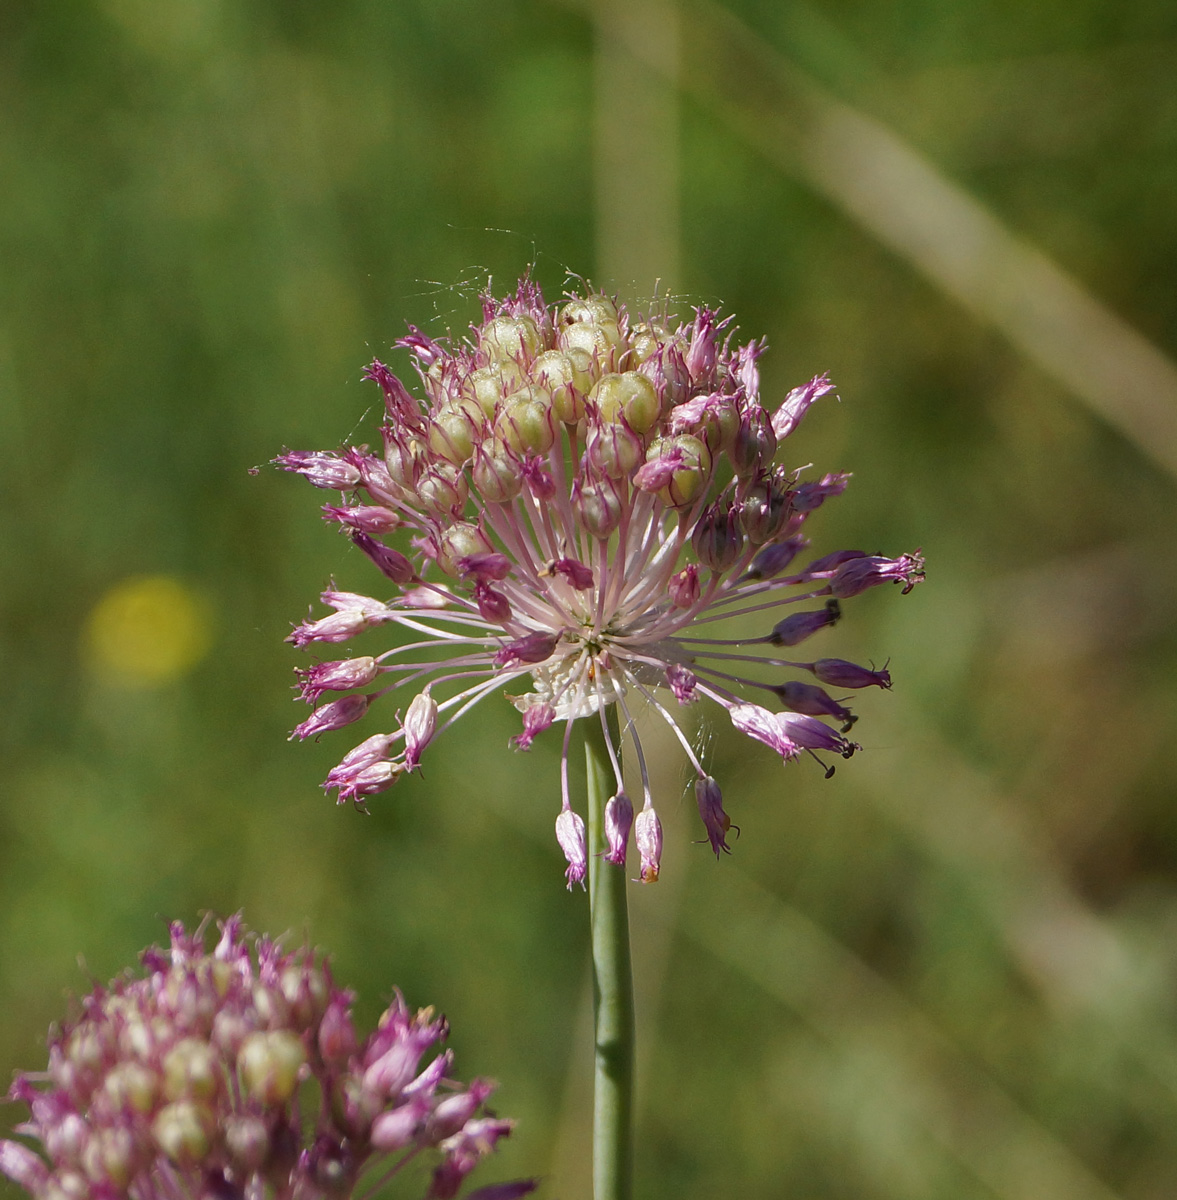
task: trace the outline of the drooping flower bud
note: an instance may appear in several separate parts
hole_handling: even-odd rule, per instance
[[[662,827],[656,812],[652,806],[647,805],[636,817],[634,825],[634,838],[640,857],[640,878],[643,883],[657,882],[659,876],[663,843]]]
[[[402,584],[410,582],[414,577],[415,572],[411,563],[405,555],[378,542],[366,533],[356,530],[351,535],[353,543],[366,554],[384,575],[395,583]]]
[[[729,716],[734,727],[770,747],[786,762],[798,756],[799,748],[786,734],[782,726],[773,713],[759,705],[746,703],[733,706],[729,711]]]
[[[624,867],[628,841],[634,818],[633,806],[626,793],[622,789],[606,803],[604,816],[605,836],[608,849],[604,856],[605,862]]]
[[[365,693],[354,693],[317,708],[308,719],[297,726],[292,732],[289,741],[296,737],[304,740],[326,732],[344,727],[362,718],[366,712],[371,698]]]
[[[521,751],[529,750],[535,737],[552,725],[556,716],[555,710],[550,704],[536,703],[526,707],[523,713],[523,732],[509,740]]]
[[[711,846],[718,860],[721,852],[730,854],[730,849],[726,841],[726,834],[732,829],[732,824],[722,805],[722,793],[716,781],[711,776],[702,776],[696,781],[695,788],[698,810],[706,830]]]
[[[437,702],[433,699],[428,686],[410,702],[404,721],[405,743],[405,764],[407,769],[412,770],[418,767],[421,753],[433,738],[437,728],[438,708]]]
[[[379,671],[377,660],[371,656],[362,656],[333,662],[318,663],[309,668],[295,669],[300,682],[300,696],[309,703],[315,703],[323,691],[343,691],[366,686],[376,678]]]
[[[569,890],[577,883],[583,886],[587,865],[587,854],[584,818],[570,809],[563,809],[557,818],[555,827],[557,839],[568,863],[566,877]]]

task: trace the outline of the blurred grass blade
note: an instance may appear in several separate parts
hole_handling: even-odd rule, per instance
[[[782,902],[728,863],[717,886],[696,888],[680,930],[767,991],[833,1044],[864,1076],[856,1093],[856,1104],[876,1109],[881,1117],[919,1122],[946,1151],[1003,1200],[1116,1200],[1116,1193],[1103,1184],[1074,1153],[1024,1110],[891,985],[798,910]]]
[[[1177,366],[1043,253],[1016,236],[976,200],[882,122],[834,99],[727,11],[702,0],[682,5],[676,81],[682,90],[718,113],[740,136],[780,169],[797,174],[979,319],[999,329],[1011,343],[1172,476],[1177,474]],[[636,36],[629,44],[629,51],[656,73],[674,69],[673,59],[650,51]],[[614,29],[624,39],[629,26],[621,21]]]

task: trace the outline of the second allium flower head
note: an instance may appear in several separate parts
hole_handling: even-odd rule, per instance
[[[652,707],[676,733],[697,775],[696,796],[709,841],[718,855],[731,827],[719,790],[680,729],[673,709],[703,696],[724,707],[736,728],[771,747],[786,761],[818,750],[848,757],[858,747],[844,736],[856,718],[824,688],[890,687],[889,673],[826,657],[804,662],[775,656],[838,619],[840,601],[885,581],[901,582],[905,592],[923,578],[919,553],[891,559],[846,549],[792,569],[808,542],[802,531],[812,511],[847,486],[844,473],[807,481],[776,461],[778,447],[831,385],[823,375],[790,392],[771,415],[760,402],[758,362],[764,343],[732,344],[728,319],[701,307],[687,323],[632,315],[604,295],[589,294],[549,308],[536,284],[524,278],[513,297],[483,299],[483,318],[466,341],[437,342],[414,328],[397,344],[410,352],[424,395],[420,400],[379,360],[366,371],[384,395],[383,454],[359,446],[335,452],[288,452],[274,461],[343,497],[323,509],[398,589],[388,601],[331,589],[321,598],[334,612],[296,627],[290,639],[299,647],[343,642],[377,625],[399,625],[409,636],[382,653],[317,664],[300,672],[303,698],[319,707],[294,733],[303,738],[351,724],[386,692],[422,684],[397,729],[364,739],[331,771],[324,786],[359,804],[417,766],[426,744],[492,692],[516,682],[523,729],[513,741],[522,750],[553,723],[563,722],[562,807],[555,827],[571,884],[584,878],[587,855],[583,819],[570,806],[567,765],[572,723],[583,717],[602,721],[618,788],[606,814],[609,860],[622,866],[632,829],[646,882],[658,878],[662,841],[640,742],[634,737],[644,796],[635,820],[606,715],[613,705],[631,732],[634,698]],[[710,624],[759,612],[780,616],[760,637],[707,637]],[[745,699],[749,688],[770,694],[785,711],[776,712]],[[802,677],[779,682],[779,668],[794,668]]]

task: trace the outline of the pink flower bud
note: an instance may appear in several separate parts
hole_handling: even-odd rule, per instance
[[[718,860],[720,852],[731,853],[726,841],[726,834],[733,826],[722,805],[722,793],[716,781],[711,776],[702,776],[696,782],[695,788],[698,810],[706,830],[712,848]]]
[[[604,856],[605,861],[621,867],[625,866],[627,845],[634,818],[632,803],[624,791],[620,791],[607,802],[604,815],[605,835],[608,848]]]
[[[779,442],[793,432],[815,400],[834,389],[826,373],[812,378],[808,383],[791,390],[772,417],[772,428]]]
[[[570,586],[576,590],[583,591],[591,589],[594,585],[594,575],[590,568],[575,558],[563,557],[555,561],[552,565],[552,571],[565,579]]]
[[[433,738],[437,727],[438,705],[433,699],[428,685],[424,691],[416,696],[410,704],[404,721],[405,741],[405,766],[411,771],[418,766],[421,753]]]
[[[570,809],[563,809],[559,815],[555,824],[557,840],[568,862],[566,877],[569,890],[576,884],[584,885],[587,862],[585,827],[583,819]]]
[[[331,452],[309,452],[289,451],[271,461],[285,470],[301,474],[314,486],[326,489],[347,490],[357,485],[361,478],[360,470]]]
[[[540,703],[531,705],[523,712],[523,732],[509,740],[521,751],[529,750],[534,739],[538,734],[549,728],[554,721],[556,715],[555,710],[551,705]]]
[[[370,699],[368,695],[361,693],[354,693],[319,708],[305,721],[295,728],[288,741],[296,737],[304,739],[346,726],[360,719],[366,712]]]
[[[663,839],[661,823],[653,807],[647,805],[636,817],[634,828],[635,843],[639,851],[641,864],[640,877],[643,883],[657,882],[659,876]]]
[[[557,636],[536,632],[510,642],[496,653],[495,666],[510,667],[520,664],[534,664],[546,661],[552,654],[558,640]]]
[[[798,756],[799,748],[785,733],[781,725],[773,713],[759,705],[746,703],[732,706],[729,710],[729,715],[733,725],[740,731],[764,743],[781,756],[782,760],[788,761]]]
[[[679,704],[690,704],[697,698],[696,691],[698,680],[694,673],[682,664],[672,663],[666,668],[666,675],[667,683]]]
[[[688,609],[699,601],[700,589],[697,564],[690,564],[682,570],[674,575],[669,582],[669,594],[672,602],[677,609]]]

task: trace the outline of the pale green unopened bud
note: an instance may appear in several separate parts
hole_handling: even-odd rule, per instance
[[[222,1053],[230,1057],[235,1056],[244,1038],[256,1028],[243,1014],[231,1009],[223,1009],[216,1016],[213,1022],[211,1041]]]
[[[488,540],[475,525],[468,522],[458,522],[448,528],[440,539],[437,562],[440,568],[448,575],[455,578],[460,574],[460,560],[474,555],[491,552],[493,548]]]
[[[610,480],[588,483],[581,487],[574,499],[576,511],[582,525],[590,535],[600,538],[608,537],[618,526],[623,506],[622,493],[623,483],[615,484]]]
[[[223,999],[227,993],[230,985],[237,973],[234,967],[228,962],[221,959],[212,959],[209,965],[209,978],[218,997]]]
[[[121,1055],[125,1058],[133,1058],[143,1061],[151,1060],[155,1051],[155,1041],[148,1023],[139,1013],[129,1013],[125,1019],[122,1027],[119,1032],[119,1047]]]
[[[83,1027],[74,1031],[68,1039],[61,1065],[68,1068],[72,1076],[78,1072],[87,1074],[100,1070],[107,1056],[107,1047],[106,1040],[92,1029]]]
[[[588,355],[598,368],[604,370],[611,369],[622,341],[620,330],[615,321],[586,323],[580,322],[561,328],[557,336],[557,347],[564,352],[581,351]]]
[[[632,361],[635,367],[651,358],[660,351],[668,336],[666,328],[656,322],[643,322],[634,327],[630,333]]]
[[[83,1154],[83,1168],[92,1181],[98,1184],[109,1184],[122,1190],[129,1183],[135,1164],[135,1153],[133,1140],[130,1131],[124,1128],[108,1128],[97,1131],[89,1141]]]
[[[509,454],[503,442],[495,440],[483,446],[476,454],[472,470],[473,485],[481,499],[488,503],[507,503],[520,494],[523,482],[518,459]]]
[[[708,406],[697,426],[693,428],[693,433],[707,444],[713,456],[725,451],[730,453],[734,445],[741,424],[739,411],[734,401],[729,398],[721,398]]]
[[[280,993],[259,981],[254,984],[252,990],[253,1004],[260,1022],[264,1026],[274,1026],[285,1024],[288,1019],[288,1006]]]
[[[557,419],[566,424],[574,424],[585,415],[585,396],[592,386],[591,359],[582,351],[567,352],[554,350],[539,355],[532,367],[532,377],[551,394],[553,410]]]
[[[42,1195],[42,1200],[92,1200],[92,1186],[89,1180],[79,1172],[65,1171],[56,1174],[48,1183]]]
[[[769,480],[753,485],[742,501],[740,507],[740,521],[749,539],[754,544],[759,545],[769,542],[780,534],[788,520],[791,511],[788,494],[778,489]]]
[[[422,505],[436,514],[444,516],[462,509],[468,497],[468,487],[465,474],[449,462],[442,461],[436,463],[422,474],[416,485],[415,494]]]
[[[463,386],[463,394],[475,400],[487,417],[493,417],[497,406],[505,395],[517,389],[524,381],[520,368],[512,361],[492,363],[488,366],[476,369],[472,372]]]
[[[311,1025],[325,1010],[329,996],[329,988],[322,971],[315,967],[292,964],[284,969],[280,982],[282,994],[290,1006],[293,1017],[301,1025]]]
[[[290,1030],[274,1030],[250,1034],[244,1041],[238,1054],[237,1065],[245,1090],[251,1098],[264,1105],[284,1105],[291,1099],[298,1086],[300,1072],[307,1058],[301,1039]]]
[[[247,1174],[256,1170],[266,1161],[270,1142],[265,1123],[257,1116],[230,1116],[224,1123],[225,1146],[235,1166]]]
[[[654,386],[647,377],[635,371],[618,374],[608,374],[602,377],[589,396],[596,405],[600,421],[611,423],[623,416],[630,428],[639,434],[645,434],[657,424],[660,416],[661,404]]]
[[[540,333],[534,320],[527,316],[512,317],[503,315],[495,318],[482,326],[479,333],[480,347],[491,360],[501,362],[512,361],[516,362],[527,361],[534,357],[540,347]]]
[[[187,1038],[176,1043],[163,1060],[163,1093],[168,1100],[191,1099],[208,1100],[217,1094],[221,1081],[220,1061],[214,1050],[203,1039]]]
[[[595,427],[588,441],[586,454],[593,467],[599,472],[614,479],[629,475],[644,457],[641,438],[623,423],[606,424]]]
[[[428,445],[433,452],[457,466],[463,465],[470,459],[478,433],[484,422],[484,413],[475,401],[467,400],[440,410],[435,416],[429,428]]]
[[[526,386],[505,399],[495,423],[495,434],[518,453],[544,455],[551,449],[555,439],[555,422],[550,395],[545,389],[532,385]]]
[[[211,1143],[212,1116],[205,1108],[190,1101],[178,1101],[162,1108],[152,1124],[152,1134],[161,1152],[178,1166],[189,1166],[198,1162],[208,1154]]]
[[[159,1079],[156,1073],[142,1064],[125,1062],[117,1065],[107,1074],[102,1087],[113,1108],[122,1111],[131,1110],[141,1113],[148,1113],[154,1105],[159,1089]]]
[[[582,298],[573,299],[560,310],[558,321],[561,328],[579,323],[595,323],[610,322],[616,324],[618,320],[618,311],[615,302],[609,297],[599,292]]]
[[[411,439],[403,443],[396,440],[390,440],[386,443],[384,458],[390,477],[394,483],[411,490],[414,486],[425,456],[425,445],[417,439]]]
[[[680,434],[652,445],[647,455],[648,460],[667,456],[676,450],[682,454],[682,465],[675,469],[669,483],[658,493],[665,503],[671,506],[681,508],[691,505],[706,488],[710,480],[712,464],[712,457],[705,443],[698,438],[688,434]]]

